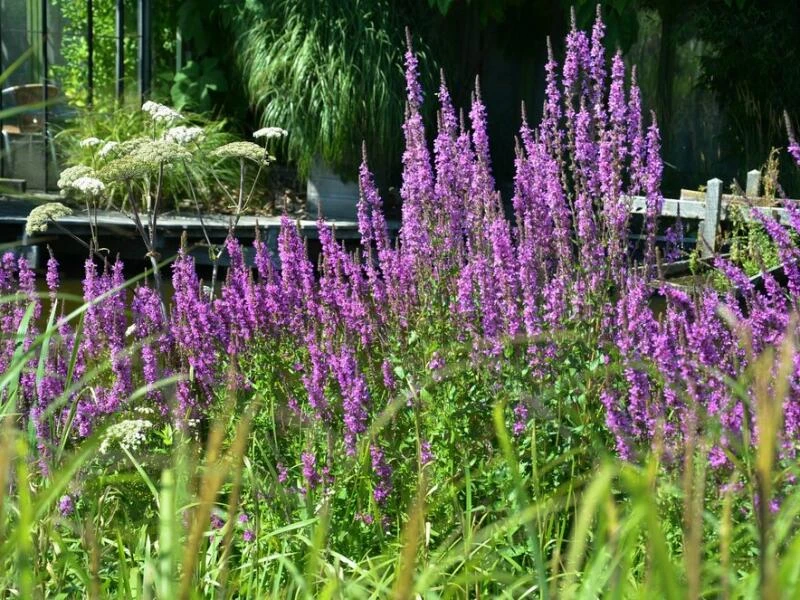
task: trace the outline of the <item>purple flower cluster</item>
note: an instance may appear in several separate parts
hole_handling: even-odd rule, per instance
[[[149,402],[180,425],[205,415],[225,386],[258,387],[248,364],[262,352],[287,376],[286,414],[324,436],[328,453],[340,450],[357,457],[373,419],[406,381],[395,381],[411,336],[434,317],[437,335],[468,347],[473,366],[501,364],[507,350],[518,354],[538,381],[558,371],[556,335],[587,321],[622,367],[620,377],[610,377],[598,398],[620,455],[629,458],[658,439],[668,452],[676,452],[705,416],[720,420],[723,432],[713,462],[724,465],[724,449],[740,442],[747,410],[726,384],[753,360],[741,347],[738,334],[721,315],[721,305],[750,336],[755,354],[800,332],[787,330],[790,310],[800,302],[800,253],[782,224],[758,215],[786,265],[789,296],[767,275],[762,294],[736,266],[720,258],[716,265],[738,291],[722,297],[711,288],[693,296],[665,286],[666,309],[658,318],[649,308],[662,170],[659,132],[654,118],[644,123],[635,73],[626,87],[626,68],[619,53],[608,60],[603,47],[605,28],[599,16],[590,34],[571,27],[562,64],[548,51],[544,111],[539,127],[531,127],[523,114],[515,163],[512,218],[508,218],[493,178],[486,111],[477,85],[466,118],[459,119],[443,77],[438,93],[438,128],[430,149],[424,122],[417,59],[410,45],[405,59],[408,105],[404,126],[402,226],[397,240],[391,240],[381,197],[365,155],[358,174],[361,192],[358,210],[361,251],[349,253],[326,222],[318,223],[321,253],[317,272],[296,224],[284,215],[280,225],[277,266],[263,241],[255,240],[255,270],[246,263],[244,250],[234,238],[224,244],[231,265],[218,293],[205,290],[190,255],[182,250],[172,266],[173,297],[165,314],[156,291],[144,285],[125,295],[122,263],[87,260],[83,294],[88,305],[79,339],[68,323],[59,323],[59,338],[48,355],[47,375],[37,381],[35,360],[20,375],[24,407],[43,441],[50,435],[42,413],[65,392],[68,360],[78,338],[76,377],[87,375],[94,364],[111,365],[68,399],[65,415],[75,406],[75,435],[86,436],[101,419],[128,409],[131,391],[144,384]],[[7,253],[0,261],[0,292],[15,299],[0,305],[0,367],[7,369],[17,343],[30,344],[36,329],[15,340],[27,305],[41,312],[33,274],[26,263]],[[792,455],[800,433],[800,359],[796,359],[784,411],[785,453]],[[375,503],[386,504],[393,490],[388,445],[369,441]],[[628,251],[630,196],[642,194],[646,198],[644,270]],[[298,458],[307,493],[331,481],[327,466],[319,468],[315,452],[306,451]],[[439,381],[450,358],[446,350],[428,347],[418,364]],[[530,416],[526,404],[514,404],[514,435],[523,435]],[[46,279],[53,303],[58,288],[57,263],[49,261]],[[174,395],[154,387],[161,378],[179,375]],[[419,458],[424,465],[435,460],[430,442],[420,441]],[[800,234],[800,209],[790,209],[789,227]],[[280,482],[289,480],[288,468],[277,466]],[[140,360],[132,361],[128,342],[135,343]]]
[[[387,461],[384,451],[378,446],[374,444],[370,446],[370,452],[372,469],[376,479],[375,485],[373,489],[373,496],[377,504],[381,506],[385,505],[393,489],[392,480],[392,470]]]

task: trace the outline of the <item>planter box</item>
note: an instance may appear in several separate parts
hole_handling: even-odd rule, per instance
[[[306,204],[307,217],[315,220],[320,213],[327,220],[344,220],[353,221],[357,220],[357,205],[359,197],[359,188],[357,182],[346,182],[335,173],[320,159],[316,159],[312,165],[307,183]]]

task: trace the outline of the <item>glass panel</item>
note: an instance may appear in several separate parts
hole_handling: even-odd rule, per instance
[[[0,69],[6,69],[21,57],[20,63],[0,86],[0,110],[23,106],[31,108],[11,114],[0,114],[2,126],[0,138],[0,177],[25,179],[30,190],[55,190],[58,174],[68,160],[62,155],[68,143],[76,146],[77,140],[66,133],[54,143],[54,135],[80,122],[89,106],[89,57],[88,2],[84,0],[46,0],[46,6],[39,0],[0,0]],[[117,105],[117,0],[92,0],[93,81],[92,115],[110,113]],[[151,47],[153,55],[153,90],[162,97],[168,96],[172,78],[169,67],[174,65],[175,3],[168,1],[158,5],[158,24],[154,26]],[[138,0],[123,0],[123,105],[133,108],[140,105]],[[47,28],[42,22],[46,12]],[[49,102],[44,106],[45,91]]]
[[[60,19],[50,4],[37,0],[1,0],[0,5],[0,39],[2,43],[2,69],[12,69],[3,83],[0,98],[4,111],[2,125],[2,160],[0,164],[0,176],[25,180],[28,188],[36,190],[52,189],[58,170],[51,134],[46,124],[49,117],[57,112],[55,104],[45,106],[46,95],[52,102],[59,94],[59,89],[50,78],[45,81],[44,72],[52,73],[50,66],[60,60]],[[43,21],[47,13],[47,28]]]

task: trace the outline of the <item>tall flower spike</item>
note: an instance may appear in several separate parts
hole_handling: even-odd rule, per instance
[[[627,116],[627,145],[630,158],[628,194],[637,194],[643,189],[643,169],[645,162],[645,147],[641,110],[641,94],[637,82],[637,70],[634,64],[631,74],[631,83],[629,93]]]
[[[596,4],[596,16],[592,31],[590,49],[589,73],[591,80],[591,104],[594,117],[601,127],[605,125],[606,115],[603,105],[606,73],[605,56],[605,49],[603,42],[605,35],[605,26],[602,19],[601,3]]]
[[[654,265],[655,255],[656,221],[661,212],[663,201],[660,190],[663,165],[660,155],[660,135],[656,120],[655,112],[651,114],[652,122],[648,129],[646,141],[646,162],[644,176],[644,185],[646,197],[647,243],[645,265]]]
[[[405,71],[407,95],[409,105],[413,111],[419,111],[422,105],[423,99],[423,95],[422,88],[419,82],[419,63],[413,48],[412,37],[410,29],[406,27],[406,38],[407,48],[405,56],[405,63],[406,71]]]
[[[561,119],[561,94],[558,88],[557,75],[558,64],[554,57],[551,40],[548,35],[547,42],[547,54],[548,58],[545,66],[546,80],[545,100],[543,111],[543,116],[540,126],[540,137],[550,153],[554,156],[561,157],[562,134],[559,126]],[[527,121],[523,115],[523,122]]]
[[[424,124],[420,110],[422,103],[422,91],[419,83],[418,62],[411,45],[410,33],[407,32],[408,42],[408,49],[406,53],[406,74],[408,107],[405,122],[403,126],[406,146],[403,156],[403,183],[401,187],[402,206],[402,224],[400,234],[403,251],[414,264],[417,257],[428,255],[430,242],[430,228],[426,214],[426,207],[430,206],[434,195],[434,181],[429,150],[427,144]]]

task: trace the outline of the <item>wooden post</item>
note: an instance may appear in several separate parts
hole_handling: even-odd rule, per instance
[[[715,178],[708,181],[707,185],[705,203],[705,217],[700,230],[700,240],[702,244],[701,251],[701,255],[706,258],[714,255],[716,248],[716,234],[720,219],[722,195],[722,180]]]
[[[747,199],[753,199],[758,197],[760,193],[761,174],[760,170],[755,169],[747,172],[746,195]]]

